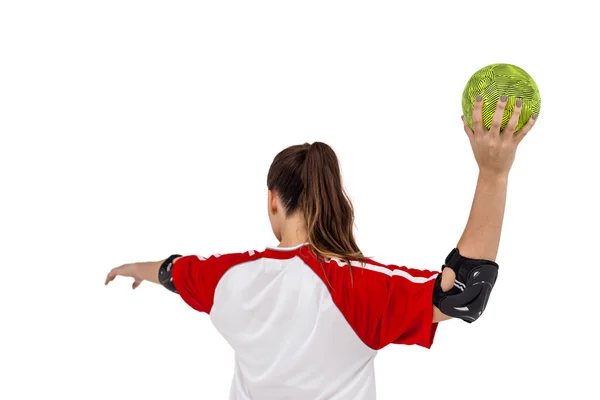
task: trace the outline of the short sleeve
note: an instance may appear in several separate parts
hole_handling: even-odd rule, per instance
[[[390,281],[390,290],[388,294],[388,304],[384,311],[384,318],[385,324],[382,330],[382,344],[386,345],[387,343],[410,345],[418,345],[429,349],[433,343],[438,324],[433,322],[433,294],[435,279],[418,282],[397,276],[391,276]],[[437,273],[433,273],[432,277],[437,277]]]
[[[436,278],[439,272],[409,268],[402,266],[380,264],[372,260],[363,265],[353,261],[351,270],[345,263],[337,261],[328,262],[323,269],[314,264],[313,270],[323,277],[324,282],[329,282],[330,292],[333,300],[355,332],[366,345],[374,349],[380,349],[390,344],[418,345],[427,348],[432,346],[438,323],[433,323],[433,292]]]
[[[233,267],[247,261],[254,259],[257,255],[252,251],[247,253],[216,254],[206,258],[194,255],[190,255],[182,257],[176,260],[172,268],[172,273],[173,283],[177,291],[183,300],[192,308],[197,311],[210,314],[213,305],[214,293],[219,282],[225,273]]]

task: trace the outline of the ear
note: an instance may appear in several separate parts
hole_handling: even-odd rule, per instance
[[[268,202],[269,210],[273,215],[276,214],[278,207],[278,201],[277,196],[272,190],[268,190]]]

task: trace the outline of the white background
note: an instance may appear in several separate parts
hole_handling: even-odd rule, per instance
[[[517,2],[197,1],[19,1],[0,1],[0,176],[1,182],[0,399],[226,399],[233,370],[233,353],[204,315],[193,311],[178,297],[149,282],[132,292],[128,278],[103,286],[106,272],[121,263],[162,259],[174,252],[207,255],[276,246],[266,215],[266,173],[275,154],[289,145],[319,140],[331,144],[339,156],[347,188],[355,204],[359,243],[366,254],[382,262],[436,270],[459,238],[469,213],[477,172],[460,120],[462,88],[473,72],[490,63],[505,62],[521,66],[537,80],[543,100],[538,124],[522,144],[511,174],[505,225],[499,256],[500,278],[484,317],[474,324],[452,321],[441,324],[432,350],[389,345],[376,358],[378,399],[462,399],[597,398],[597,297],[599,257],[598,67],[595,58],[600,34],[595,13],[582,2]]]

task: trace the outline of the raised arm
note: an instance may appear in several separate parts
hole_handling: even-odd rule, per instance
[[[479,167],[479,174],[473,202],[469,218],[463,234],[460,239],[457,246],[463,256],[471,258],[495,261],[499,247],[506,200],[509,173],[513,163],[518,145],[535,124],[535,114],[522,129],[515,133],[515,129],[521,112],[521,100],[517,101],[511,117],[505,129],[501,132],[500,128],[508,97],[502,96],[498,102],[490,131],[486,130],[482,121],[482,103],[480,95],[476,100],[473,113],[474,131],[464,121],[464,129],[470,141],[476,161]]]
[[[517,132],[515,130],[521,111],[522,102],[518,100],[508,124],[501,133],[500,129],[508,97],[503,96],[499,99],[490,129],[484,127],[482,119],[482,97],[478,96],[475,103],[473,113],[473,131],[463,119],[464,129],[469,139],[479,170],[478,178],[471,210],[465,229],[457,245],[457,250],[461,256],[473,260],[485,260],[493,263],[496,259],[499,246],[505,208],[509,173],[513,163],[518,145],[535,124],[535,114],[522,129]],[[441,287],[445,292],[452,289],[459,292],[465,289],[454,284],[456,277],[454,270],[450,268],[445,268],[442,274]],[[435,307],[433,321],[437,322],[452,318]],[[464,281],[458,284],[464,286]]]

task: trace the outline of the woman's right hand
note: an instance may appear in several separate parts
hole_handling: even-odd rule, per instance
[[[500,130],[508,96],[501,96],[497,104],[490,129],[485,128],[482,118],[482,108],[483,102],[481,96],[477,96],[473,111],[473,123],[474,129],[470,128],[463,116],[464,129],[470,141],[473,152],[481,174],[508,175],[514,160],[518,145],[535,124],[535,113],[530,120],[515,134],[515,129],[521,113],[522,107],[522,100],[517,100],[510,119],[503,131]]]

